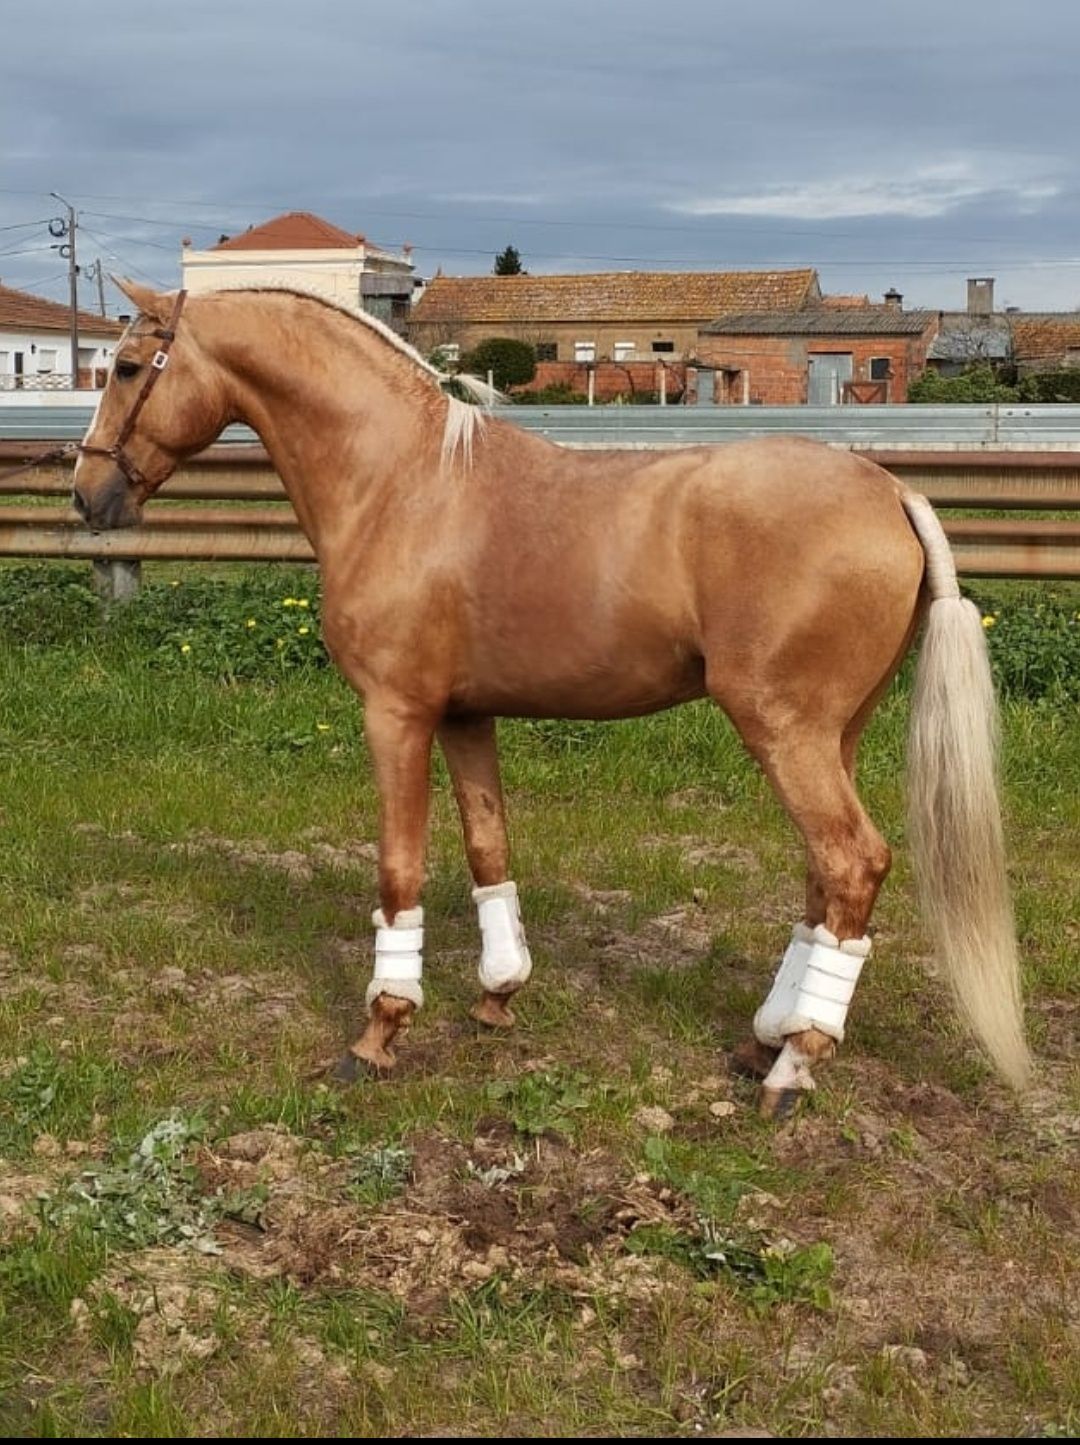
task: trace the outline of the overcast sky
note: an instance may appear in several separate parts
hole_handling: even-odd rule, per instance
[[[495,251],[513,242],[530,271],[818,267],[825,290],[880,294],[895,285],[911,307],[962,308],[967,275],[994,275],[997,305],[1070,310],[1080,306],[1080,175],[1076,164],[1080,2],[1041,0],[1006,6],[987,0],[918,0],[872,5],[863,0],[681,0],[538,0],[351,0],[94,0],[16,6],[8,0],[0,40],[0,280],[63,300],[67,284],[44,224],[59,208],[48,192],[59,191],[80,210],[80,260],[170,286],[178,285],[180,237],[205,245],[287,209],[306,209],[391,247],[412,241],[420,274],[489,272]]]

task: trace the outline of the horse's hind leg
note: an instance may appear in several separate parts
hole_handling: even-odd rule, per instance
[[[743,732],[787,811],[805,839],[808,861],[806,924],[823,926],[839,946],[834,948],[824,941],[824,972],[835,966],[840,975],[849,968],[857,977],[862,940],[879,890],[891,864],[890,850],[867,816],[855,792],[851,777],[859,729],[853,726],[841,733],[790,728]],[[826,1005],[818,1022],[826,1026],[784,1030],[784,1045],[766,1077],[761,1110],[771,1116],[790,1104],[800,1089],[812,1087],[811,1067],[833,1055],[847,1001],[838,1012]],[[806,1001],[800,998],[799,1014]]]
[[[473,1018],[490,1027],[510,1027],[515,1019],[507,1001],[528,978],[532,965],[521,925],[516,886],[508,877],[509,849],[497,753],[495,725],[491,718],[445,719],[438,728],[439,741],[447,761],[462,822],[466,851],[472,877],[483,941],[480,971],[483,994],[472,1010]]]

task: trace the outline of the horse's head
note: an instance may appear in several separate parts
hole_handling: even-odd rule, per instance
[[[116,282],[139,310],[117,345],[112,371],[81,449],[74,476],[73,505],[90,527],[100,530],[133,525],[139,521],[143,502],[169,477],[179,462],[213,442],[229,418],[220,376],[184,323],[183,293],[160,294],[134,282]]]

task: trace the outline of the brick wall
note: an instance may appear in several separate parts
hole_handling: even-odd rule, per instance
[[[749,371],[749,400],[764,405],[801,405],[807,402],[808,366],[811,355],[826,353],[846,353],[852,355],[852,381],[870,381],[870,358],[886,357],[890,364],[889,401],[894,403],[906,401],[908,383],[924,370],[930,336],[828,337],[711,336],[702,334],[699,343],[699,359],[706,364]],[[733,401],[742,399],[742,377],[732,381]]]
[[[664,367],[650,361],[624,363],[596,362],[594,369],[594,394],[596,401],[609,401],[618,396],[646,393],[659,393],[661,369],[667,372],[666,390],[668,398],[673,400],[681,394],[685,385],[685,367],[681,364],[668,364]],[[588,394],[588,366],[582,363],[558,361],[537,363],[537,375],[532,382],[514,390],[534,392],[555,384],[569,385],[575,393],[584,396]]]

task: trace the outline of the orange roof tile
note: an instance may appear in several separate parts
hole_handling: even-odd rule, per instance
[[[0,285],[0,327],[20,331],[43,331],[68,333],[70,326],[70,307],[27,292]],[[114,320],[80,310],[77,314],[79,330],[93,335],[119,336],[125,328]]]
[[[1080,314],[1066,313],[1026,316],[1014,315],[1007,318],[1011,323],[1014,355],[1017,361],[1062,363],[1067,351],[1080,348]]]
[[[835,293],[822,295],[820,305],[829,308],[867,307],[871,304],[868,295],[846,294]]]
[[[800,307],[816,295],[816,273],[810,268],[790,271],[749,272],[626,272],[572,275],[434,277],[412,310],[413,322],[536,322],[540,323],[625,321],[692,322],[711,320],[726,313],[765,308],[790,309]]]
[[[220,243],[210,249],[221,250],[356,249],[364,240],[362,235],[349,233],[309,212],[294,211],[283,214]]]

